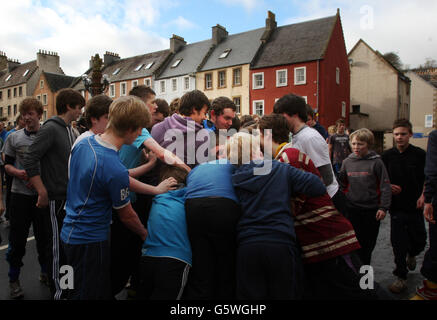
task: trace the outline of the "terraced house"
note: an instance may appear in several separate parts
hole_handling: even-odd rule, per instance
[[[132,57],[121,59],[119,55],[115,53],[108,52],[104,53],[102,74],[106,74],[109,78],[110,84],[106,92],[108,96],[114,99],[119,97],[128,95],[129,91],[137,85],[145,85],[153,88],[155,72],[171,55],[170,50],[165,50],[149,53]],[[82,81],[77,81],[73,88],[82,92],[87,101],[90,97],[89,93],[85,91],[84,85]],[[90,68],[85,74],[89,75],[92,71],[93,57],[91,57],[90,64]]]
[[[0,118],[5,119],[6,124],[14,124],[18,113],[18,107],[21,101],[28,97],[32,96],[41,74],[44,71],[59,74],[65,74],[60,66],[60,58],[57,53],[40,50],[37,54],[37,59],[26,63],[22,64],[16,60],[8,59],[4,52],[0,52]]]
[[[331,125],[340,117],[348,119],[349,110],[350,71],[339,11],[335,16],[278,27],[274,21],[274,15],[270,13],[267,20],[266,31],[262,39],[263,43],[251,65],[250,76],[250,93],[251,113],[259,115],[271,113],[275,102],[285,94],[293,93],[303,97],[311,107],[319,113],[319,122],[325,126]]]
[[[249,104],[250,100],[249,91],[249,67],[261,44],[261,37],[264,32],[264,28],[257,29],[237,34],[229,35],[223,26],[217,25],[212,28],[212,46],[197,69],[196,78],[196,89],[204,91],[207,96],[211,100],[220,96],[226,96],[233,100],[237,107],[237,114],[250,114]]]
[[[170,51],[172,54],[171,58],[162,66],[160,74],[156,77],[154,84],[154,88],[158,98],[164,99],[169,103],[175,98],[179,98],[188,91],[196,89],[196,72],[199,65],[211,47],[212,41],[208,40],[189,44],[186,44],[185,40],[181,37],[174,35],[170,40]]]

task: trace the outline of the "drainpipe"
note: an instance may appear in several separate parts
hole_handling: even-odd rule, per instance
[[[317,108],[317,113],[319,113],[320,115],[319,104],[319,61],[321,60],[317,60],[317,104],[316,102]]]

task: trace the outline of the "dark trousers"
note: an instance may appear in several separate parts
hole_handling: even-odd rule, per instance
[[[64,250],[67,264],[73,268],[74,276],[74,289],[69,290],[67,297],[70,300],[107,300],[111,299],[110,290],[110,286],[109,265],[110,261],[109,256],[110,252],[108,239],[107,241],[75,245],[62,243]]]
[[[348,208],[347,203],[348,205],[348,201],[344,193],[339,189],[336,193],[331,199],[336,209],[345,217],[349,219]]]
[[[427,279],[437,284],[437,224],[433,224],[429,223],[429,248],[426,252],[424,258],[422,267],[420,271],[423,276]],[[433,205],[434,209],[434,220],[437,215],[437,207]]]
[[[6,194],[5,203],[6,207],[5,212],[5,217],[6,219],[10,219],[11,211],[11,202],[10,204],[11,198],[11,191],[13,179],[13,177],[9,175],[5,172],[6,188]]]
[[[111,292],[112,296],[117,295],[126,285],[131,275],[138,273],[138,268],[141,255],[141,250],[143,242],[139,236],[127,228],[120,220],[117,212],[113,209],[113,217],[111,226],[110,245],[110,274]]]
[[[138,286],[137,299],[142,300],[180,300],[186,284],[190,268],[188,264],[178,259],[166,257],[158,257],[142,256],[140,263],[139,282]]]
[[[370,265],[371,261],[371,256],[376,244],[380,226],[380,221],[376,221],[376,214],[378,209],[365,209],[349,207],[348,209],[349,219],[354,229],[361,248],[357,250],[357,253],[364,266],[365,265]]]
[[[300,299],[302,290],[302,267],[297,248],[293,244],[271,243],[257,242],[240,245],[237,250],[237,299],[242,300],[283,300]]]
[[[9,272],[10,281],[17,281],[20,269],[23,265],[22,260],[25,254],[26,245],[30,227],[32,225],[37,247],[38,259],[42,272],[47,272],[47,260],[46,256],[47,252],[47,237],[44,228],[44,210],[36,207],[37,196],[30,196],[16,193],[12,193],[10,204],[11,214],[10,219],[9,250],[7,254],[7,259],[10,265],[10,274]]]
[[[64,209],[65,204],[65,200],[50,200],[48,208],[44,208],[44,225],[47,238],[47,245],[46,249],[49,281],[49,286],[53,299],[60,300],[65,294],[60,286],[60,268],[67,263],[66,261],[64,252],[60,242],[60,233],[66,213]]]
[[[393,272],[394,275],[398,277],[406,280],[407,278],[408,271],[406,262],[407,254],[411,256],[416,256],[424,250],[426,243],[426,238],[427,236],[425,227],[424,218],[422,210],[414,210],[409,212],[396,210],[390,211],[391,233],[391,242],[393,250],[396,268]]]
[[[360,279],[365,274],[360,274],[361,262],[357,254],[354,252],[316,263],[304,264],[305,280],[304,296],[306,300],[371,300],[378,299],[376,286],[372,289],[362,289],[360,286]]]
[[[240,217],[241,213],[239,205],[232,200],[224,198],[198,198],[194,199],[187,199],[185,203],[188,236],[191,243],[193,266],[190,272],[187,285],[183,299],[195,300],[208,299],[231,299],[235,298],[235,263],[236,241],[236,225]]]

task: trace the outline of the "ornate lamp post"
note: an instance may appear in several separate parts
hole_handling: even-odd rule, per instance
[[[91,74],[91,78],[86,75],[82,75],[82,80],[84,84],[85,89],[89,92],[91,96],[99,95],[105,92],[109,86],[109,79],[106,74],[102,75],[103,62],[102,60],[97,53],[92,59],[93,63],[92,73]]]

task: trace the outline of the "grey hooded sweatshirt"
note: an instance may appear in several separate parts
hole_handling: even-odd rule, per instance
[[[342,188],[346,195],[350,206],[365,209],[381,209],[387,212],[391,203],[391,189],[389,177],[381,157],[372,150],[367,155],[362,158],[353,153],[348,156],[343,162],[338,178]]]
[[[29,178],[40,174],[43,183],[48,193],[49,200],[62,200],[66,199],[67,186],[68,182],[68,161],[72,145],[77,137],[71,129],[71,126],[67,125],[62,118],[55,116],[46,121],[38,131],[34,140],[23,159],[23,166]]]

